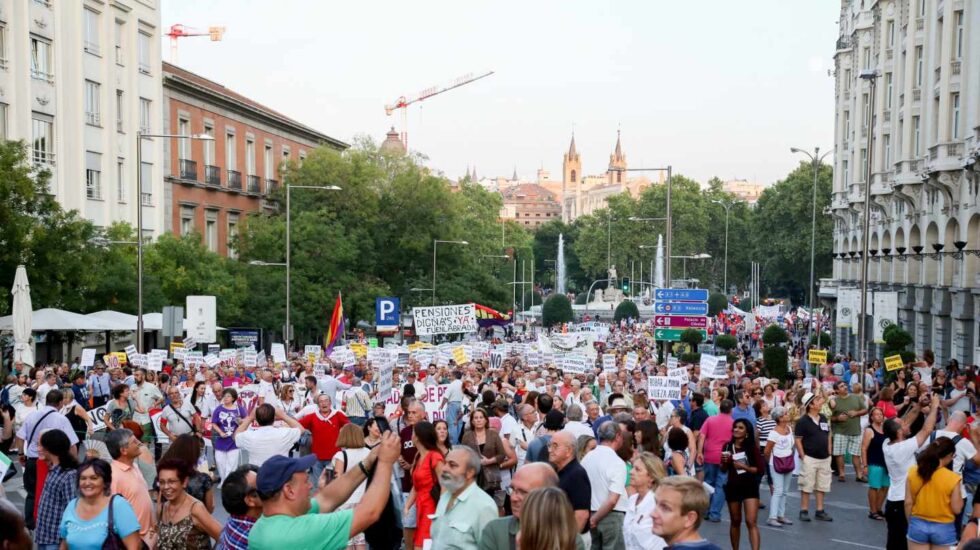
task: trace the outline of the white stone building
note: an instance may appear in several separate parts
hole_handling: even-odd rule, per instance
[[[871,222],[869,236],[869,289],[898,291],[898,321],[913,334],[916,352],[933,349],[939,366],[954,358],[964,365],[980,361],[978,268],[980,264],[980,162],[980,2],[974,0],[843,0],[836,54],[836,100],[834,182],[830,213],[835,218],[833,279],[821,281],[820,297],[833,309],[840,287],[860,287],[863,219],[868,152],[869,107],[875,104],[871,135]],[[837,329],[835,336],[836,348],[859,355],[852,331]],[[871,101],[869,81],[858,78],[862,70],[877,70],[875,98]]]
[[[159,0],[0,0],[0,138],[27,141],[35,164],[44,165],[52,171],[51,191],[65,209],[73,209],[102,228],[116,221],[126,221],[135,226],[137,204],[144,203],[144,234],[156,236],[163,230],[163,140],[144,140],[142,153],[143,197],[136,197],[136,131],[162,131],[162,101]]]

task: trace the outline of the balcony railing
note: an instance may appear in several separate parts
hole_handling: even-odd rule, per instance
[[[247,175],[247,186],[246,191],[249,193],[260,193],[260,177],[256,175]]]
[[[180,159],[179,161],[180,175],[181,179],[193,181],[198,181],[198,170],[196,161],[188,159]]]
[[[922,31],[924,28],[924,18],[919,16],[916,20],[915,29],[917,31]]]
[[[278,180],[274,179],[270,179],[266,179],[265,193],[270,194],[278,190],[279,186]]]
[[[913,90],[913,101],[919,101],[921,97],[921,89],[917,88],[916,88],[914,89]]]
[[[141,206],[153,206],[153,197],[151,193],[141,193]]]
[[[97,126],[101,126],[101,117],[100,113],[96,112],[86,112],[85,115],[87,125]]]
[[[233,170],[227,170],[228,188],[238,190],[242,190],[242,182],[241,173],[237,171]]]
[[[209,185],[221,187],[221,168],[217,166],[209,165],[205,165],[205,183]]]
[[[838,39],[836,46],[836,50],[845,50],[851,48],[851,41],[850,37],[843,36]]]
[[[951,73],[953,75],[959,75],[961,70],[961,61],[957,60],[958,61],[953,61],[950,63]]]

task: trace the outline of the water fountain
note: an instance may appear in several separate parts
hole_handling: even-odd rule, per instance
[[[566,292],[566,270],[564,254],[564,243],[563,234],[559,234],[556,267],[556,293],[563,294]]]
[[[655,288],[665,288],[669,285],[665,285],[664,276],[664,256],[663,239],[662,235],[658,235],[656,254],[655,273],[654,284]]]

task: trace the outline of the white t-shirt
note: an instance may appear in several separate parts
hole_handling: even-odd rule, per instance
[[[264,403],[270,403],[271,405],[272,400],[277,399],[274,386],[272,383],[264,381],[260,381],[257,393],[257,397],[262,398]]]
[[[521,443],[529,444],[535,438],[533,429],[529,428],[522,424],[518,424],[511,433],[510,439],[511,445],[514,449],[517,457],[517,469],[525,463],[527,450],[521,447]]]
[[[785,435],[780,434],[774,429],[768,433],[767,443],[774,442],[774,446],[772,452],[769,463],[773,468],[773,458],[778,457],[783,458],[792,455],[795,451],[794,447],[795,443],[795,438],[792,429]]]
[[[287,455],[290,449],[302,435],[302,429],[287,427],[261,426],[255,429],[248,430],[235,436],[235,444],[248,453],[248,463],[256,466],[260,466],[273,455]]]
[[[506,414],[500,418],[501,426],[499,435],[503,439],[508,438],[518,426],[517,420],[511,414]]]
[[[447,403],[454,402],[463,402],[463,393],[462,389],[463,383],[461,379],[454,379],[449,385],[444,395],[444,398]]]
[[[577,442],[578,436],[584,435],[595,436],[591,428],[580,421],[568,421],[565,425],[563,430],[570,433],[575,436]]]
[[[356,449],[346,449],[347,461],[342,469],[337,469],[337,476],[341,475],[352,467],[356,468],[358,463],[366,458],[371,450],[365,447]],[[355,490],[345,504],[351,503],[358,504],[365,492],[367,480],[364,480]],[[344,460],[344,450],[340,450],[334,456],[332,461],[340,460],[342,463]]]
[[[607,500],[611,492],[621,495],[614,508],[615,511],[626,512],[628,508],[628,502],[625,485],[627,474],[626,465],[612,449],[605,445],[600,445],[586,455],[581,464],[588,474],[591,486],[591,511],[596,512]]]
[[[962,476],[965,461],[972,460],[977,453],[977,451],[970,439],[966,437],[962,437],[956,444],[955,449],[956,449],[952,466],[952,471]],[[936,430],[935,434],[935,438],[945,437],[951,439],[956,438],[959,434],[950,431],[942,430]],[[925,440],[922,450],[935,439],[930,437]]]
[[[660,537],[652,533],[652,512],[655,507],[655,501],[654,490],[647,493],[642,501],[637,502],[638,494],[631,495],[628,500],[628,508],[624,517],[623,534],[626,550],[663,550],[666,546],[666,542]]]
[[[909,469],[916,465],[916,454],[918,450],[917,440],[914,436],[906,440],[893,444],[887,438],[882,446],[885,463],[889,476],[890,484],[886,499],[894,502],[904,502],[906,482]]]
[[[173,435],[178,436],[193,432],[192,420],[193,410],[188,402],[183,402],[181,406],[176,408],[180,412],[179,416],[175,411],[172,405],[167,405],[162,412],[162,418],[167,421],[167,428]]]

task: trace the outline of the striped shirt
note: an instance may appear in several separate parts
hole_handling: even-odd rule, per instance
[[[346,391],[345,408],[345,412],[348,417],[363,417],[367,416],[372,407],[372,400],[359,386]]]
[[[220,535],[219,541],[215,547],[215,550],[247,550],[248,546],[248,536],[257,519],[246,516],[231,515]]]
[[[35,541],[38,545],[49,544],[58,544],[60,540],[59,527],[62,519],[62,515],[69,502],[76,496],[76,481],[77,469],[63,469],[59,466],[54,466],[47,474],[39,500],[37,526],[35,533]]]
[[[770,417],[766,417],[764,418],[760,418],[757,422],[757,426],[759,434],[758,436],[759,448],[765,449],[769,434],[775,427],[777,423]]]

